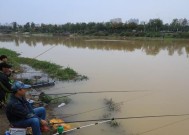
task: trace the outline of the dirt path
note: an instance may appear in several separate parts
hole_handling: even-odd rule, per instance
[[[1,109],[0,110],[0,135],[4,135],[5,131],[9,128],[9,123],[5,114],[5,110]]]

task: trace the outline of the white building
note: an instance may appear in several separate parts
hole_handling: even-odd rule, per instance
[[[35,27],[41,27],[41,24],[35,24]]]
[[[15,23],[6,23],[3,25],[2,23],[2,26],[12,27],[13,29],[13,24]]]
[[[178,22],[178,24],[182,25],[182,24],[184,20],[185,19],[179,19]]]
[[[179,19],[178,22],[178,24],[183,25],[184,21],[186,21],[186,19]],[[187,20],[186,25],[189,26],[189,20]]]
[[[132,23],[139,24],[139,19],[132,19],[128,20],[128,23]]]
[[[145,21],[141,21],[140,23],[141,25],[145,25],[147,23]]]
[[[113,23],[122,23],[122,19],[120,18],[113,18],[115,19],[111,19],[110,22]]]

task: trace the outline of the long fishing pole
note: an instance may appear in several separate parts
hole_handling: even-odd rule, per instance
[[[73,95],[82,94],[93,94],[108,93],[130,93],[128,92],[132,93],[141,92],[147,92],[151,90],[135,90],[133,91],[97,91],[85,92],[87,91],[79,92],[75,92],[61,93],[52,94],[44,93],[46,95],[50,95],[48,96],[53,95],[51,96],[56,95],[54,96],[59,95],[67,95],[65,96],[61,96],[57,98],[65,97]],[[42,93],[36,93],[34,94],[30,94],[33,96],[38,96]]]
[[[90,127],[93,126],[98,126],[96,125],[107,123],[112,121],[116,119],[114,118],[111,119],[102,121],[100,121],[95,123],[82,126],[78,127],[68,130],[62,132],[61,134],[67,133],[70,132],[84,128]],[[174,125],[175,124],[177,124],[184,121],[188,120],[189,118],[187,118],[174,122],[170,123],[157,128],[146,131],[139,134],[140,135],[154,131],[159,129]],[[61,133],[55,133],[57,134],[53,134],[55,135],[59,135]],[[185,114],[184,116],[186,116]],[[177,115],[176,117],[178,117]]]
[[[112,120],[110,121],[117,120],[125,120],[136,119],[140,119],[153,118],[157,118],[172,117],[180,117],[189,116],[189,113],[185,113],[187,114],[173,114],[159,115],[154,115],[140,116],[125,117],[119,117],[107,119],[93,119],[85,120],[71,121],[63,122],[51,123],[54,124],[69,123],[81,123],[90,122],[103,121]]]
[[[38,55],[32,58],[35,59],[49,51],[54,48],[58,46],[56,45],[54,46],[53,46],[50,48],[46,50]],[[68,40],[70,38],[65,39]]]
[[[55,47],[57,47],[55,46],[57,45],[53,46],[50,48],[39,54],[32,58],[31,59],[31,60],[35,59],[49,51]],[[16,63],[18,63],[17,61]]]
[[[108,93],[125,93],[132,92],[130,93],[139,92],[144,92],[148,91],[146,90],[141,91],[143,90],[137,90],[139,91],[136,90],[134,91],[100,91],[86,92],[82,92],[68,93],[64,93],[52,94],[48,94],[44,93],[44,95],[50,95],[48,96],[53,95],[63,95],[65,96],[61,96],[51,99],[50,100],[50,101],[55,100],[66,97],[68,97],[79,94],[93,94]],[[42,93],[37,93],[33,94],[31,93],[32,96],[40,96],[41,94]]]
[[[100,121],[95,123],[82,126],[78,127],[68,130],[61,132],[63,133],[57,133],[53,135],[56,135],[62,134],[70,132],[84,128],[85,128],[98,125],[101,124],[107,123],[113,121],[111,120],[106,120],[104,121]]]
[[[105,93],[127,93],[132,92],[130,93],[143,92],[147,92],[151,90],[134,90],[132,91],[91,91],[87,92],[89,91],[77,92],[73,92],[63,93],[49,94],[45,94],[48,95],[57,95],[70,94],[76,95],[77,94],[92,94]]]
[[[56,46],[57,45],[53,46],[50,48],[46,50],[38,55],[32,58],[35,59],[44,54],[52,49],[56,47]]]
[[[56,100],[61,98],[68,97],[73,95],[75,94],[70,94],[68,95],[62,96],[50,99],[50,101]]]
[[[52,49],[58,46],[56,45],[53,46],[41,53],[32,58],[32,59],[30,60],[35,59],[42,55],[46,53]]]

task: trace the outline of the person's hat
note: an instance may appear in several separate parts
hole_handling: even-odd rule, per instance
[[[2,70],[2,68],[12,68],[12,65],[8,64],[4,62],[3,62],[1,63],[0,64],[0,70]]]
[[[25,84],[24,83],[20,81],[17,81],[13,83],[12,88],[13,91],[17,91],[21,89],[27,89],[31,88],[31,85]]]

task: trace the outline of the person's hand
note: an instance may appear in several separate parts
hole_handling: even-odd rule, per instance
[[[47,121],[43,120],[41,120],[41,125],[48,125]]]
[[[47,132],[51,129],[49,129],[47,121],[43,120],[41,120],[41,132]]]

